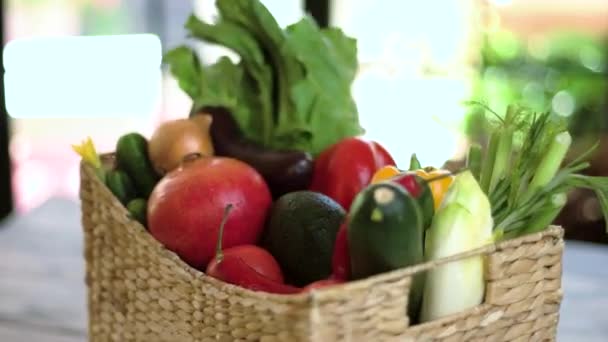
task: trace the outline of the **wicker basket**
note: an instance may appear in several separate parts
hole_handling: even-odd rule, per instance
[[[128,218],[126,210],[97,177],[90,166],[81,164],[81,188],[82,214],[85,239],[86,277],[88,287],[89,341],[536,341],[555,340],[561,297],[561,260],[563,248],[563,230],[552,226],[544,232],[490,246],[451,258],[404,269],[306,294],[283,296],[250,291],[215,280],[190,267],[156,241],[140,224]],[[470,310],[435,321],[409,327],[406,313],[408,293],[412,274],[435,267],[439,264],[481,254],[487,255],[487,285],[484,303]]]

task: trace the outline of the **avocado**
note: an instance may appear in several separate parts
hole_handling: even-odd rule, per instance
[[[264,242],[265,246],[278,261],[287,278],[295,285],[303,286],[318,280],[325,279],[331,275],[331,263],[336,236],[340,226],[346,215],[345,211],[336,201],[321,193],[310,191],[295,191],[279,197],[273,205],[265,234]]]

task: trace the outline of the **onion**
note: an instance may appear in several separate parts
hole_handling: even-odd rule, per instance
[[[185,157],[195,154],[203,156],[212,156],[214,152],[213,144],[210,137],[209,130],[212,120],[210,116],[197,116],[196,120],[192,119],[180,119],[168,121],[160,125],[155,131],[150,140],[148,149],[149,157],[155,169],[159,174],[163,175],[179,167]]]

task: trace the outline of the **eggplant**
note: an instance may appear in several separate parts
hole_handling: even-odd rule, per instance
[[[216,155],[230,157],[243,161],[257,170],[265,180],[269,187],[274,199],[284,194],[295,191],[308,189],[311,181],[314,167],[314,161],[312,155],[308,152],[293,150],[276,150],[265,147],[260,144],[245,137],[238,124],[229,110],[223,107],[205,107],[193,112],[193,116],[205,114],[212,116],[212,121],[210,129],[211,136]]]

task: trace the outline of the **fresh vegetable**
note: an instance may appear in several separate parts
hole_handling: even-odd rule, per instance
[[[414,171],[422,168],[422,167],[415,153],[411,154],[410,163],[409,171]]]
[[[481,171],[482,159],[482,149],[480,145],[476,143],[472,143],[469,148],[467,155],[466,162],[466,166],[468,170],[470,170],[473,175],[476,179],[479,179]]]
[[[140,198],[135,198],[128,202],[126,207],[131,217],[140,223],[145,227],[147,226],[147,203],[146,199]]]
[[[336,285],[343,284],[344,280],[335,279],[331,278],[333,279],[325,279],[314,282],[304,287],[304,288],[300,291],[304,293],[319,289],[321,289],[329,287]]]
[[[198,154],[202,156],[212,156],[214,153],[213,145],[210,137],[209,130],[212,120],[210,116],[199,115],[190,119],[181,119],[166,121],[157,128],[150,139],[148,150],[150,159],[157,173],[163,175],[177,168],[182,162],[185,157],[192,154]]]
[[[436,169],[430,169],[418,169],[414,171],[418,176],[427,181],[432,180],[434,181],[428,182],[432,195],[434,208],[436,211],[439,207],[448,189],[452,183],[454,178],[448,170]]]
[[[102,182],[105,182],[106,172],[103,166],[99,155],[96,150],[95,146],[91,138],[89,137],[79,145],[72,145],[73,150],[79,155],[80,155],[83,161],[87,163],[93,167],[97,175]]]
[[[348,243],[348,218],[346,218],[338,230],[333,250],[332,261],[332,272],[331,279],[346,281],[350,279],[351,275],[350,264],[350,259]]]
[[[492,230],[493,226],[490,203],[487,197],[470,171],[464,171],[456,176],[434,218],[431,226],[426,232],[426,237],[424,253],[427,261],[435,260],[471,250],[493,242]],[[476,256],[466,259],[452,262],[435,267],[427,272],[421,314],[421,321],[426,322],[476,306],[482,302],[485,288],[484,277],[484,256]]]
[[[132,181],[125,171],[120,170],[116,169],[115,170],[111,170],[106,173],[106,185],[121,203],[125,205],[130,201],[135,198],[137,194],[136,189]]]
[[[549,225],[559,213],[565,194],[576,188],[587,188],[595,191],[601,205],[604,217],[608,219],[608,178],[582,175],[578,173],[590,166],[586,160],[594,150],[597,145],[568,163],[563,163],[571,143],[571,137],[567,130],[567,120],[549,112],[543,113],[531,113],[524,108],[509,107],[504,117],[492,112],[496,119],[491,124],[490,132],[491,138],[482,161],[479,182],[490,200],[493,215],[495,236],[503,239],[516,237],[543,229],[539,225]]]
[[[219,263],[214,263],[214,267],[206,271],[211,276],[231,284],[237,285],[251,290],[279,294],[294,294],[299,293],[301,289],[287,284],[274,281],[258,273],[253,267],[249,266],[243,258],[229,255]],[[251,245],[251,247],[256,247]]]
[[[403,173],[389,180],[400,185],[414,198],[422,210],[423,218],[423,226],[426,230],[430,225],[435,212],[434,205],[434,197],[431,191],[433,186],[432,182],[441,181],[441,179],[430,179],[426,180],[413,172],[409,171],[410,172]]]
[[[367,140],[359,137],[345,139],[323,151],[316,160],[310,190],[324,193],[339,203],[345,210],[349,210],[354,197],[370,183],[374,174],[381,168],[388,165],[394,166],[395,162],[388,152],[377,142]]]
[[[401,185],[417,200],[423,211],[424,220],[423,221],[423,227],[428,228],[434,214],[434,197],[431,191],[433,185],[437,190],[440,186],[435,184],[431,185],[429,181],[443,181],[444,183],[447,181],[440,179],[434,180],[435,176],[431,177],[424,170],[410,171],[405,172],[392,165],[388,165],[379,169],[374,175],[370,184],[374,184],[386,181],[392,181]],[[420,165],[414,153],[411,158],[410,168],[414,167],[419,169]],[[425,173],[426,178],[424,178],[418,173]]]
[[[232,113],[246,136],[265,147],[281,150],[295,150],[308,152],[315,156],[328,147],[345,138],[359,135],[364,132],[359,123],[357,108],[350,91],[358,68],[356,42],[337,28],[320,28],[308,14],[298,22],[282,30],[275,19],[259,0],[218,0],[216,4],[220,13],[213,24],[203,22],[192,15],[186,23],[186,29],[191,37],[227,48],[239,54],[240,60],[237,65],[225,56],[212,65],[202,65],[192,48],[180,45],[165,55],[164,59],[181,87],[192,99],[197,108],[208,106],[225,107]]]
[[[532,178],[526,191],[530,194],[537,192],[549,183],[555,176],[571,144],[571,137],[567,130],[556,135],[552,142],[549,145],[546,154],[544,154]]]
[[[204,113],[212,117],[211,134],[217,155],[232,157],[245,162],[252,166],[262,175],[269,186],[275,199],[286,193],[307,189],[311,180],[313,168],[313,159],[309,153],[292,150],[274,150],[263,146],[245,137],[230,112],[224,108],[214,107],[207,107],[200,110],[193,118],[201,117]]]
[[[207,268],[207,273],[212,276],[219,263],[227,258],[233,257],[242,259],[245,263],[259,274],[269,280],[280,283],[284,283],[283,274],[279,265],[275,258],[266,250],[256,245],[240,245],[223,250],[221,254],[217,253],[214,259],[209,264]]]
[[[299,286],[303,286],[315,281],[328,278],[332,272],[332,256],[338,230],[345,217],[345,212],[343,208],[329,197],[319,193],[308,191],[299,191],[286,194],[279,198],[274,204],[269,218],[264,240],[264,244],[272,255],[276,258],[291,283]]]
[[[226,248],[247,244],[256,244],[259,240],[264,227],[264,222],[271,205],[270,193],[261,175],[246,163],[234,159],[221,157],[197,158],[186,163],[181,167],[165,175],[155,188],[148,201],[148,229],[155,238],[193,267],[204,270],[214,254],[223,209],[229,204],[234,205],[224,231],[223,244]]]
[[[399,185],[391,182],[386,182],[371,185],[358,194],[349,212],[348,237],[352,279],[360,279],[377,274],[420,263],[424,261],[423,250],[423,213],[415,199]],[[420,274],[414,277],[408,308],[409,317],[416,321],[422,297],[422,291],[424,284],[424,274]]]
[[[400,174],[402,171],[395,166],[393,165],[388,165],[383,167],[382,167],[375,172],[370,183],[374,184],[387,180],[396,176]]]
[[[241,245],[223,250],[222,245],[223,236],[227,219],[232,206],[230,203],[225,209],[221,224],[220,225],[215,256],[208,265],[206,269],[206,274],[217,279],[255,291],[261,291],[280,294],[292,294],[300,292],[300,289],[283,283],[283,276],[280,268],[276,260],[266,250],[254,245]]]
[[[118,168],[126,172],[135,184],[138,195],[143,198],[148,198],[160,178],[153,167],[148,156],[148,142],[145,137],[138,133],[129,133],[119,138],[116,148],[116,159]]]

